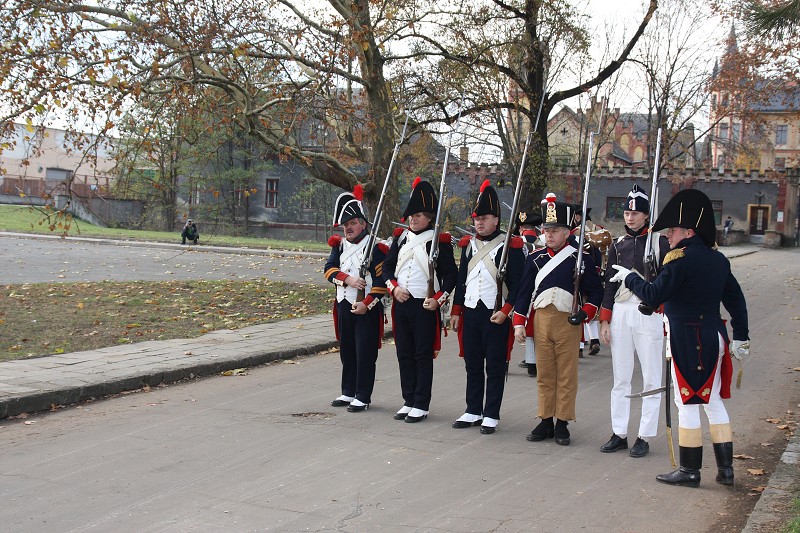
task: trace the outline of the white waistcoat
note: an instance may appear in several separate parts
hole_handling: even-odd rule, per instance
[[[351,243],[345,239],[342,240],[341,248],[340,263],[339,267],[341,271],[349,275],[359,277],[359,270],[366,254],[366,245],[369,239],[366,235],[359,243]],[[346,285],[337,286],[336,300],[340,302],[345,299],[349,302],[355,303],[357,298],[357,289]],[[366,282],[365,295],[370,293],[372,286],[372,277],[368,270],[365,280]]]
[[[504,244],[502,239],[467,274],[464,305],[469,308],[474,309],[481,300],[488,309],[494,309],[497,292],[497,271],[495,257]],[[471,257],[475,256],[482,246],[491,244],[474,238],[470,240]]]

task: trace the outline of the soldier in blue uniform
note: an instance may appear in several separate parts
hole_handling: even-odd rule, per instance
[[[700,408],[702,404],[707,417],[718,469],[717,482],[724,485],[732,485],[734,481],[732,435],[730,420],[722,399],[729,398],[732,372],[731,354],[738,359],[749,353],[748,320],[745,298],[725,256],[713,248],[716,234],[712,203],[705,194],[695,189],[686,189],[676,194],[667,204],[653,226],[653,232],[664,228],[672,250],[664,257],[662,270],[653,282],[649,283],[620,265],[614,267],[618,272],[610,281],[623,281],[630,290],[650,306],[664,305],[668,335],[668,345],[672,358],[672,374],[679,417],[680,468],[667,474],[657,475],[657,480],[661,483],[699,487],[703,453]],[[729,336],[720,312],[721,303],[730,314],[733,339],[729,347]]]
[[[451,314],[452,329],[457,332],[467,374],[466,395],[466,412],[451,425],[457,429],[480,425],[482,434],[493,434],[498,424],[509,355],[513,344],[509,316],[513,308],[514,297],[524,262],[521,237],[512,237],[508,251],[504,284],[500,298],[503,305],[498,311],[494,310],[498,295],[497,277],[506,236],[500,229],[500,203],[496,192],[487,179],[482,185],[472,216],[476,234],[475,238],[466,235],[459,243],[462,251]]]
[[[536,349],[538,376],[538,415],[542,420],[526,438],[530,441],[538,441],[555,437],[556,444],[570,445],[570,434],[567,428],[568,422],[575,419],[575,407],[578,383],[578,354],[576,350],[582,337],[582,324],[572,325],[569,320],[572,310],[578,249],[569,242],[573,205],[556,201],[555,195],[550,193],[542,204],[543,228],[546,247],[527,256],[515,303],[514,316],[515,337],[519,343],[525,342],[525,326],[533,305],[533,332]],[[602,297],[602,283],[591,256],[584,252],[582,260],[584,268],[578,292],[584,302],[577,313],[582,322],[592,319],[600,305]]]
[[[375,244],[366,280],[360,276],[360,267],[367,254],[367,217],[363,212],[361,187],[357,185],[353,194],[343,193],[337,198],[334,216],[334,226],[343,226],[345,238],[335,235],[330,238],[331,253],[326,263],[324,273],[326,279],[336,285],[336,300],[334,306],[334,325],[337,338],[340,342],[340,357],[342,364],[341,395],[330,403],[335,407],[347,406],[349,412],[365,411],[369,406],[374,385],[377,357],[383,335],[383,310],[382,297],[389,293],[381,276],[383,261],[388,248],[385,244]],[[358,298],[359,291],[363,291],[363,300]]]
[[[535,250],[545,246],[540,239],[538,226],[542,225],[541,210],[528,209],[525,211],[520,211],[517,216],[514,233],[522,238],[524,243],[523,251],[526,257]],[[537,371],[535,349],[533,339],[533,321],[531,316],[526,329],[525,352],[525,359],[518,364],[522,368],[526,368],[529,376],[533,377],[537,377]]]
[[[383,275],[393,300],[392,312],[393,326],[404,404],[393,418],[414,424],[428,417],[433,377],[433,360],[438,353],[441,341],[441,320],[440,307],[446,300],[455,287],[457,273],[450,234],[434,235],[433,223],[438,204],[436,194],[431,184],[417,177],[412,184],[412,193],[402,219],[408,221],[408,229],[397,230],[383,266]],[[429,269],[428,256],[433,238],[438,238],[439,254],[434,277],[434,294],[428,295]]]
[[[628,195],[624,211],[625,233],[612,244],[609,250],[603,303],[600,310],[600,334],[603,342],[611,345],[612,363],[614,382],[610,399],[613,436],[599,449],[606,454],[629,448],[627,436],[630,415],[631,391],[635,361],[638,357],[644,391],[658,388],[662,382],[664,332],[662,315],[657,312],[643,314],[639,309],[640,299],[619,283],[607,281],[617,272],[612,267],[617,264],[654,280],[662,260],[670,250],[666,236],[655,233],[650,246],[654,251],[655,265],[645,266],[645,258],[650,252],[646,249],[650,226],[650,202],[648,196],[635,184]],[[643,398],[637,437],[629,453],[633,458],[645,457],[649,452],[649,439],[657,435],[661,395],[654,394]]]

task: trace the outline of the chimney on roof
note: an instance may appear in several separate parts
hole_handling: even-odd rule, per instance
[[[466,163],[468,167],[469,165],[469,150],[468,146],[464,145],[463,144],[460,148],[459,157],[463,163]]]

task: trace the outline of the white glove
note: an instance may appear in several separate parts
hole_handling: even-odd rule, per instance
[[[612,268],[618,271],[608,280],[611,282],[624,282],[625,278],[633,271],[619,265],[613,265]]]
[[[742,357],[749,356],[750,352],[750,341],[733,340],[730,347],[731,355],[738,360],[742,360]]]

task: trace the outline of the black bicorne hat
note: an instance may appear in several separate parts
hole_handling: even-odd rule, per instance
[[[401,220],[404,221],[411,215],[415,213],[424,212],[434,215],[437,211],[438,203],[436,193],[432,185],[429,182],[421,180],[419,176],[414,179],[412,186],[412,190],[409,201],[403,214]]]
[[[641,212],[649,216],[650,210],[650,203],[648,195],[639,186],[635,184],[630,192],[629,192],[624,210]]]
[[[680,191],[668,201],[653,225],[652,232],[673,227],[679,227],[694,230],[710,248],[715,244],[716,236],[716,227],[712,203],[706,194],[696,189],[685,189]]]
[[[543,221],[542,228],[563,227],[570,228],[570,224],[573,218],[573,205],[571,204],[556,201],[556,195],[553,193],[548,193],[545,198],[541,203],[541,212]]]
[[[354,188],[353,193],[346,192],[339,195],[336,201],[335,205],[333,223],[335,227],[341,225],[350,220],[356,218],[362,218],[366,223],[367,217],[364,212],[362,203],[363,197],[363,187],[358,183]]]
[[[471,216],[474,218],[478,216],[487,215],[493,215],[499,218],[501,215],[499,200],[496,190],[490,185],[490,182],[487,178],[481,185],[479,194],[477,198],[476,203]]]

